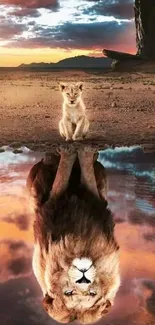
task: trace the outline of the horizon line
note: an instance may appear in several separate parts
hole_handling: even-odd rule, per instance
[[[23,65],[24,65],[28,66],[32,64],[52,64],[54,65],[64,60],[66,60],[78,57],[88,57],[97,59],[104,58],[109,58],[107,57],[104,55],[103,54],[100,58],[100,56],[96,56],[82,55],[75,55],[77,56],[68,57],[60,60],[56,62],[46,62],[42,61],[38,62],[33,61],[30,63],[24,63],[24,62],[16,66],[0,66],[0,70],[2,68],[11,68],[9,69],[13,68],[16,69],[14,68],[18,68]]]

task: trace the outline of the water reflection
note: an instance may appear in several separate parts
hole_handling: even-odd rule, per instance
[[[108,202],[111,210],[113,211],[116,224],[115,231],[116,237],[121,249],[121,268],[122,284],[116,298],[115,303],[110,313],[102,320],[102,324],[112,323],[113,325],[118,324],[154,324],[155,320],[155,259],[154,257],[155,249],[155,175],[154,170],[155,154],[152,153],[144,154],[139,146],[131,149],[125,148],[101,152],[99,158],[106,168],[109,182]],[[37,285],[31,270],[31,263],[33,244],[33,238],[31,214],[27,207],[28,199],[25,193],[26,178],[30,169],[34,163],[40,160],[43,154],[34,153],[26,149],[23,154],[14,155],[10,149],[5,152],[0,154],[1,188],[1,195],[0,199],[1,209],[1,225],[0,229],[1,243],[0,253],[3,263],[3,267],[0,274],[0,291],[1,297],[5,297],[0,306],[1,324],[21,324],[22,318],[22,324],[40,324],[44,323],[48,324],[55,323],[46,315],[41,306],[41,292]],[[9,305],[9,315],[6,311]]]

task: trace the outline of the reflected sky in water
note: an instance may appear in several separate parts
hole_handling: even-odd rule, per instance
[[[144,153],[140,147],[124,148],[108,149],[99,153],[99,159],[103,164],[107,171],[109,187],[108,194],[108,204],[114,215],[114,219],[116,223],[115,232],[116,237],[121,249],[121,268],[122,284],[116,298],[115,304],[111,312],[99,323],[107,325],[130,325],[134,324],[139,325],[147,324],[151,325],[155,325],[155,153]],[[24,153],[14,154],[11,148],[5,147],[5,152],[0,153],[0,235],[1,239],[0,252],[1,265],[0,274],[0,295],[1,299],[0,308],[0,325],[37,325],[56,323],[48,317],[42,308],[40,303],[42,298],[40,289],[32,273],[31,267],[31,263],[33,244],[32,217],[31,212],[28,206],[28,197],[25,189],[26,179],[30,168],[43,157],[43,153],[35,153],[26,148],[21,148]]]

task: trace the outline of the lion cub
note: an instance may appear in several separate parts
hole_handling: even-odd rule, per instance
[[[82,82],[78,83],[68,84],[64,83],[60,83],[60,89],[62,93],[64,101],[63,104],[63,115],[61,120],[59,123],[59,129],[60,135],[66,139],[66,141],[73,140],[82,140],[86,135],[88,131],[89,127],[89,122],[87,118],[86,117],[85,111],[86,109],[81,96],[82,96],[83,84]]]

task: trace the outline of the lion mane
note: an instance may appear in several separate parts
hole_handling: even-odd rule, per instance
[[[83,324],[95,322],[108,312],[113,302],[115,296],[120,284],[119,271],[119,248],[114,237],[114,224],[112,214],[108,206],[107,201],[96,197],[80,184],[80,178],[81,175],[78,161],[75,161],[67,190],[56,200],[48,199],[49,192],[53,183],[57,168],[54,166],[45,166],[43,160],[32,167],[27,183],[30,192],[34,182],[36,190],[38,201],[35,208],[34,234],[35,242],[34,246],[33,265],[34,273],[40,285],[44,295],[43,306],[50,316],[57,321],[63,323],[67,323],[76,320]],[[96,266],[101,285],[104,290],[104,297],[100,297],[91,308],[79,310],[75,308],[67,308],[64,299],[60,283],[63,272],[67,272],[69,266],[74,258],[91,257],[91,259]],[[99,162],[95,162],[94,166],[97,183],[99,184],[101,177],[105,176],[105,172],[103,167]],[[52,293],[47,292],[47,287],[50,287]],[[104,298],[106,295],[106,303]]]

